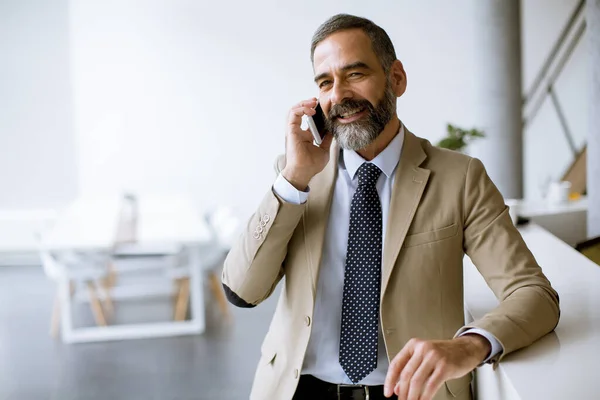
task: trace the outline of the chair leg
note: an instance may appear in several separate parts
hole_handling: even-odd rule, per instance
[[[188,306],[190,294],[190,282],[189,278],[182,278],[179,285],[179,289],[176,302],[174,320],[177,321],[184,321],[186,317],[187,313]]]
[[[112,286],[109,281],[108,279],[104,279],[99,283],[102,288],[103,300],[103,304],[106,309],[108,315],[111,316],[114,312],[114,307],[113,302],[111,296],[111,292]]]
[[[182,280],[178,278],[173,280],[174,287],[175,289],[173,293],[172,293],[170,297],[171,301],[175,304],[177,302],[180,295],[181,290],[182,286]]]
[[[115,268],[113,262],[109,262],[108,265],[108,275],[106,279],[106,280],[107,285],[111,288],[115,286],[117,281],[117,273]]]
[[[57,339],[60,325],[60,300],[58,290],[54,298],[53,309],[51,319],[50,334],[52,338]]]
[[[219,279],[215,271],[209,271],[209,281],[211,290],[213,295],[216,299],[218,303],[220,309],[223,314],[227,320],[231,320],[231,314],[229,309],[229,305]]]
[[[102,306],[97,295],[96,289],[93,282],[88,281],[87,284],[88,291],[90,298],[91,305],[95,320],[98,326],[105,326],[107,325],[105,316],[103,311]]]

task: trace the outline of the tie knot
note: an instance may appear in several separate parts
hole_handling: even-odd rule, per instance
[[[358,178],[358,187],[365,186],[375,186],[376,183],[382,171],[374,164],[366,162],[364,162],[359,168],[357,172]]]

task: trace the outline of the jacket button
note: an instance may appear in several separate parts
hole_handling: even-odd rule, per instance
[[[306,316],[305,318],[305,322],[306,326],[310,326],[310,321],[311,323],[310,316]]]
[[[296,369],[294,371],[294,378],[297,379],[299,375],[299,371],[300,370]]]
[[[270,216],[267,214],[265,214],[262,219],[263,222],[268,223],[270,219]]]

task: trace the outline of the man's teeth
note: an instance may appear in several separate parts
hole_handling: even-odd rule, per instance
[[[343,118],[347,118],[362,111],[362,109],[355,109],[357,110],[353,110],[347,113],[339,115]]]

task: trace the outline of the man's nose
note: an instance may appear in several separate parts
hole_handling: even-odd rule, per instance
[[[330,99],[331,105],[341,104],[347,99],[352,98],[352,93],[349,89],[348,86],[340,82],[335,82],[330,93]]]

